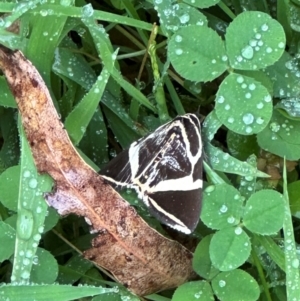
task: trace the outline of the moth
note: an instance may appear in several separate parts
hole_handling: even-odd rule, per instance
[[[150,213],[162,223],[186,234],[190,234],[196,227],[198,223],[200,215],[203,182],[202,179],[202,142],[200,132],[200,123],[195,114],[187,114],[177,117],[171,121],[159,127],[152,133],[132,143],[128,149],[123,151],[108,163],[108,164],[100,173],[114,188],[126,187],[135,189],[139,198],[143,200]]]

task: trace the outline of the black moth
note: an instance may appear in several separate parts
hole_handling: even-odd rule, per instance
[[[100,173],[112,186],[118,188],[118,186],[134,188],[137,192],[140,199],[142,199],[148,208],[150,213],[162,223],[184,233],[189,234],[196,228],[200,214],[203,182],[202,179],[202,144],[200,132],[200,123],[197,117],[193,114],[187,114],[177,117],[172,121],[161,126],[155,131],[147,136],[140,139],[130,145],[129,149],[123,151],[108,164]]]

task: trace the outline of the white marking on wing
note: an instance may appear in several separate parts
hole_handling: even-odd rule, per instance
[[[190,234],[191,232],[191,231],[183,222],[173,215],[166,211],[155,202],[152,198],[145,196],[143,199],[146,205],[150,203],[156,210],[164,215],[174,222],[176,224],[171,224],[167,222],[164,223],[166,224],[172,228],[173,228],[186,234]],[[145,198],[147,198],[147,204],[145,199]]]

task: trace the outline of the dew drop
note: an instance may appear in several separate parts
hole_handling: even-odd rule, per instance
[[[228,59],[229,58],[225,55],[222,56],[222,61],[226,62]]]
[[[233,117],[229,117],[227,121],[229,121],[227,122],[232,124],[234,122],[234,118]]]
[[[93,15],[94,14],[94,10],[91,4],[89,4],[82,7],[82,13],[84,17],[89,17]]]
[[[221,287],[225,287],[226,285],[226,281],[222,280],[219,281],[219,286]]]
[[[280,125],[276,122],[271,122],[269,126],[271,131],[274,132],[278,132],[280,129]]]
[[[249,126],[247,126],[245,130],[247,134],[251,134],[253,130],[253,128]]]
[[[29,183],[29,187],[33,189],[35,189],[37,187],[38,183],[36,179],[35,178],[31,178],[33,179],[30,179]]]
[[[285,47],[285,43],[284,42],[280,42],[278,45],[279,48],[283,49]]]
[[[183,15],[179,17],[179,19],[182,24],[186,24],[188,21],[189,23],[190,17],[188,14],[183,14]]]
[[[17,236],[24,240],[28,240],[31,236],[33,232],[34,219],[31,211],[23,208],[19,211],[17,221]]]
[[[172,14],[172,10],[170,9],[165,9],[163,12],[166,17],[168,17]]]
[[[38,256],[34,256],[32,261],[34,265],[37,265],[38,263]]]
[[[256,85],[253,83],[252,82],[249,86],[249,90],[250,90],[252,91],[256,89]]]
[[[211,185],[207,187],[206,187],[205,191],[206,193],[210,193],[214,191],[215,189],[215,185]]]
[[[238,76],[237,79],[238,84],[239,83],[243,83],[244,82],[244,78],[242,76]]]
[[[33,238],[34,240],[38,242],[39,240],[40,242],[41,236],[40,234],[39,234],[35,234]]]
[[[273,51],[271,47],[267,47],[266,51],[267,53],[271,53]]]
[[[257,41],[255,40],[251,40],[250,39],[249,44],[251,47],[255,47],[257,45]]]
[[[227,206],[223,204],[220,209],[219,211],[222,213],[226,213],[228,211],[228,207]]]
[[[264,101],[266,102],[270,102],[272,99],[273,98],[269,95],[268,95],[264,97]]]
[[[242,49],[241,54],[245,59],[252,59],[254,54],[254,51],[252,47],[248,45],[246,47]]]
[[[234,197],[234,200],[239,200],[240,198],[240,197],[237,193]]]
[[[23,261],[22,261],[25,266],[29,265],[31,261],[27,258],[24,258]]]
[[[254,116],[250,113],[245,114],[242,118],[243,120],[243,122],[247,125],[252,124],[254,120]]]
[[[270,27],[266,24],[263,24],[261,27],[262,32],[263,31],[267,31],[269,28]]]
[[[225,110],[230,110],[230,108],[231,108],[229,104],[226,104],[225,106]]]
[[[182,49],[176,49],[175,52],[176,55],[182,55],[183,51]]]
[[[202,291],[195,293],[194,295],[196,299],[197,299],[201,298],[202,292]]]
[[[261,40],[261,35],[262,34],[259,33],[255,34],[255,38],[259,40],[260,38]]]
[[[26,178],[30,177],[30,173],[31,174],[29,170],[25,170],[23,174],[24,177]]]
[[[259,42],[258,40],[258,46],[260,47],[264,45],[264,43],[261,39]],[[258,51],[260,49],[259,47]]]
[[[239,62],[242,62],[243,61],[243,57],[241,56],[237,56],[236,60]]]
[[[233,224],[235,222],[235,218],[232,216],[231,216],[227,218],[227,222],[230,224]]]
[[[23,272],[22,272],[21,276],[23,279],[27,279],[31,276],[30,275],[29,271],[25,271]]]
[[[299,258],[298,260],[297,258],[293,260],[292,263],[292,267],[298,269],[299,267]]]
[[[178,42],[182,42],[183,39],[182,36],[178,35],[175,36],[175,41]]]
[[[253,179],[253,176],[247,176],[246,175],[245,180],[251,182],[249,181],[253,181],[254,177]]]
[[[242,234],[243,231],[241,227],[237,226],[239,227],[236,227],[234,231],[236,235],[238,235]]]
[[[245,98],[248,99],[250,99],[252,95],[251,96],[251,92],[250,94],[249,92],[245,94]]]
[[[40,11],[40,15],[44,17],[48,15],[48,11],[44,9],[43,9],[41,10]]]
[[[218,96],[217,101],[219,103],[224,103],[225,99],[223,96]]]
[[[264,123],[264,119],[260,117],[259,116],[256,120],[256,123],[261,125],[262,124]]]
[[[264,105],[261,101],[260,104],[259,102],[256,106],[258,109],[262,109]]]
[[[230,154],[226,153],[223,155],[223,159],[226,160],[228,160],[230,156],[228,155]]]

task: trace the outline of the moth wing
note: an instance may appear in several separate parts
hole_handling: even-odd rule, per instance
[[[196,190],[182,191],[171,191],[157,192],[147,195],[148,207],[151,214],[159,220],[165,224],[175,229],[184,233],[189,234],[194,231],[199,221],[200,216],[201,204],[201,189],[194,189]]]
[[[200,132],[200,123],[196,116],[192,114],[188,114],[179,116],[172,121],[158,128],[156,131],[132,144],[129,149],[122,152],[109,163],[100,173],[114,186],[127,186],[135,189],[149,209],[150,213],[163,223],[171,227],[187,234],[191,233],[195,228],[199,220],[201,207],[202,181],[202,146]]]
[[[198,119],[193,115],[187,115],[178,117],[172,122],[166,125],[164,131],[154,132],[152,136],[142,142],[139,153],[140,157],[139,167],[132,181],[142,190],[143,199],[149,209],[150,213],[163,223],[171,227],[187,234],[194,230],[199,221],[201,208],[202,192],[202,146]]]
[[[133,180],[136,185],[143,187],[143,191],[150,193],[156,191],[165,191],[169,190],[184,191],[192,190],[198,188],[202,188],[202,149],[201,138],[199,130],[199,120],[193,115],[192,115],[198,122],[197,124],[193,119],[188,118],[191,114],[177,117],[174,121],[166,125],[161,131],[157,131],[150,135],[148,139],[143,140],[140,146],[139,153],[139,167],[133,175]]]
[[[128,150],[124,150],[109,162],[99,173],[115,187],[120,186],[129,186],[132,184],[131,177],[132,179],[131,171],[128,154]]]

